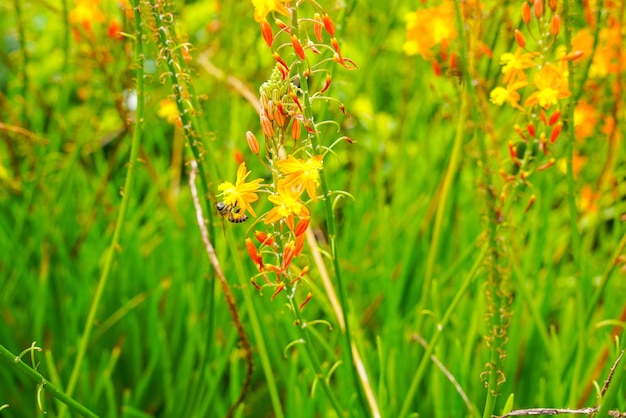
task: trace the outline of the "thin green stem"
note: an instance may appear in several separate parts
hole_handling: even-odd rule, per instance
[[[400,412],[399,417],[403,418],[408,416],[410,407],[417,392],[418,387],[422,380],[426,367],[430,360],[432,354],[437,345],[438,341],[456,308],[467,290],[475,278],[487,253],[488,247],[484,246],[464,280],[441,320],[437,325],[435,332],[429,342],[426,350],[414,375]]]
[[[116,252],[118,251],[121,233],[125,223],[132,191],[137,160],[143,131],[144,105],[145,100],[144,89],[144,80],[142,30],[142,24],[139,6],[139,0],[133,0],[133,6],[135,22],[135,43],[134,54],[137,95],[136,124],[132,139],[127,175],[124,186],[121,203],[112,240],[107,252],[103,269],[88,314],[83,333],[80,339],[76,357],[66,392],[71,397],[78,381],[79,374],[89,342],[95,319],[112,267]],[[59,418],[64,418],[67,408],[61,408],[59,412]]]
[[[92,418],[97,418],[98,416],[87,408],[75,400],[68,394],[63,392],[55,385],[46,379],[38,372],[29,366],[18,357],[13,354],[0,343],[0,358],[4,359],[9,364],[16,367],[23,374],[34,383],[38,385],[42,385],[43,389],[51,393],[53,397],[64,403],[71,410],[85,417]]]
[[[337,232],[335,215],[333,209],[332,195],[331,194],[325,170],[322,170],[320,174],[320,186],[322,191],[327,227],[328,239],[330,250],[330,256],[332,261],[334,274],[337,284],[339,299],[344,320],[343,326],[344,332],[344,353],[347,357],[350,367],[353,385],[357,389],[358,401],[363,416],[371,416],[372,414],[368,407],[364,392],[364,382],[360,380],[354,354],[352,348],[353,342],[351,332],[351,327],[348,312],[348,304],[337,248]],[[303,92],[303,113],[306,120],[311,121],[315,134],[312,135],[312,144],[314,149],[317,154],[323,154],[322,144],[318,129],[313,120],[311,99],[309,93],[308,79],[304,76],[305,63],[301,63],[298,67],[301,88]],[[298,21],[297,12],[297,8],[293,8],[292,17],[292,24],[295,25]],[[294,27],[293,30],[298,31],[299,27]]]
[[[312,342],[313,340],[309,332],[307,322],[303,320],[300,309],[295,303],[293,297],[289,298],[292,310],[293,310],[297,319],[298,326],[306,353],[312,368],[318,380],[336,412],[338,417],[346,416],[340,403],[323,372],[320,361],[313,347]]]

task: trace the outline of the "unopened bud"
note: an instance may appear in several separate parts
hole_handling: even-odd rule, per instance
[[[273,39],[273,34],[272,29],[270,25],[267,21],[264,20],[260,25],[261,27],[261,32],[264,39],[266,43],[270,48],[272,47]]]
[[[517,43],[520,48],[524,48],[526,44],[525,38],[522,32],[516,29],[514,33],[514,36]]]
[[[334,37],[335,33],[335,27],[334,23],[328,14],[324,14],[323,18],[322,18],[324,26],[327,32],[329,33],[331,37]]]
[[[273,137],[274,135],[274,130],[272,122],[264,115],[260,115],[260,124],[262,128],[264,135],[268,137]]]
[[[549,168],[553,165],[554,165],[556,160],[553,158],[551,158],[548,162],[537,168],[537,171],[543,171]]]
[[[527,24],[530,22],[531,18],[531,10],[529,5],[527,1],[524,1],[524,2],[522,6],[522,12],[521,10],[522,18],[523,22]]]
[[[525,209],[525,212],[528,212],[529,210],[533,205],[536,199],[536,196],[533,194],[530,198],[528,203]]]
[[[559,15],[555,14],[552,18],[551,23],[551,28],[550,30],[552,35],[557,36],[560,30],[560,19]]]
[[[247,131],[246,134],[246,139],[250,149],[251,150],[253,154],[257,155],[258,154],[260,150],[260,146],[258,141],[255,135],[251,131]]]
[[[557,123],[559,124],[556,124],[552,131],[550,138],[550,142],[553,143],[554,143],[561,133],[563,124],[561,123]]]
[[[549,0],[548,2],[550,9],[554,12],[558,11],[557,10],[558,5],[558,1],[556,0]]]
[[[271,235],[269,235],[266,233],[262,231],[255,231],[254,233],[255,237],[261,244],[269,246],[273,245],[274,241]]]
[[[303,60],[305,60],[305,53],[303,48],[297,36],[296,35],[292,35],[291,39],[294,50],[299,57]]]
[[[544,0],[534,0],[533,7],[534,14],[536,18],[540,18],[543,17],[544,13]]]
[[[534,138],[536,134],[535,126],[533,124],[529,123],[527,126],[527,130],[531,138]]]
[[[585,54],[581,51],[572,51],[564,57],[562,59],[569,61],[574,61],[582,57]]]
[[[310,301],[312,297],[312,293],[310,292],[309,292],[306,297],[304,301],[299,305],[299,310],[302,311],[306,304]]]
[[[302,235],[306,230],[308,227],[310,222],[310,218],[309,217],[305,217],[305,218],[300,219],[295,228],[295,235],[298,236]]]
[[[322,93],[326,91],[329,88],[331,81],[332,78],[330,74],[327,74],[324,86],[320,91],[320,93]]]
[[[300,138],[301,132],[301,126],[300,122],[297,118],[293,118],[292,125],[291,134],[294,141],[296,141]]]
[[[549,125],[552,126],[558,121],[561,115],[560,111],[557,110],[551,115],[548,121]]]
[[[314,33],[316,38],[319,43],[323,42],[323,34],[322,36],[323,24],[322,19],[319,13],[315,13],[314,16],[314,22],[315,20],[314,27]]]

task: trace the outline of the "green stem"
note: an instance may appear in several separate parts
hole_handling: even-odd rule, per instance
[[[0,343],[0,358],[4,359],[9,364],[14,366],[29,379],[36,384],[41,385],[57,399],[62,402],[71,410],[85,417],[93,418],[97,418],[98,416],[81,404],[76,401],[67,394],[63,392],[55,385],[46,379],[39,373],[13,354]]]
[[[487,252],[488,247],[484,246],[480,254],[476,259],[472,267],[466,276],[465,280],[462,284],[441,320],[436,326],[436,330],[431,339],[414,376],[402,406],[399,416],[401,418],[407,417],[412,403],[423,377],[426,367],[430,360],[432,354],[437,345],[437,343],[450,319],[461,299],[473,281],[477,274]]]
[[[127,216],[133,186],[137,160],[142,134],[142,126],[144,115],[144,82],[142,26],[139,4],[139,0],[133,0],[133,5],[136,37],[135,41],[134,58],[136,64],[137,106],[135,119],[136,124],[132,139],[127,175],[124,186],[121,203],[112,240],[107,252],[105,262],[87,318],[82,336],[79,342],[76,359],[74,363],[67,390],[67,395],[71,397],[76,386],[93,327],[95,318],[111,271],[116,252],[118,251],[121,233]],[[64,418],[67,408],[62,407],[59,412],[59,418]]]
[[[328,381],[322,371],[322,367],[319,359],[313,347],[312,342],[313,341],[308,329],[308,324],[303,319],[299,308],[295,303],[293,297],[289,298],[292,310],[293,310],[296,316],[303,343],[312,368],[319,382],[320,382],[338,417],[346,416],[343,411],[343,409],[335,393],[330,386]]]
[[[342,277],[342,271],[339,262],[339,258],[337,248],[337,236],[336,221],[333,209],[333,205],[326,175],[326,170],[322,170],[320,174],[320,186],[322,191],[327,227],[328,239],[334,274],[337,284],[339,299],[344,320],[343,326],[344,332],[344,353],[347,357],[351,372],[353,384],[357,393],[359,406],[362,412],[363,416],[372,416],[371,412],[368,407],[364,392],[364,382],[360,380],[354,354],[352,348],[353,342],[351,334],[351,328],[348,313],[346,293]],[[312,144],[314,149],[317,154],[323,154],[323,149],[318,129],[316,125],[311,111],[312,105],[309,93],[308,79],[304,75],[304,69],[305,63],[301,63],[298,67],[299,77],[303,94],[303,113],[306,120],[311,121],[315,133],[312,137]],[[297,33],[299,33],[297,12],[297,8],[293,8],[292,19],[293,30]]]

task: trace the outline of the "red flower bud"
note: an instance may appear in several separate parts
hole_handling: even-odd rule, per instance
[[[531,12],[530,7],[527,1],[524,1],[523,5],[522,6],[522,11],[521,13],[523,22],[527,24],[530,22],[531,18]]]
[[[516,41],[520,48],[524,48],[526,44],[525,38],[522,32],[516,29],[514,32],[514,36]]]
[[[551,26],[550,30],[552,35],[557,36],[560,30],[560,19],[559,15],[555,14],[552,18],[551,22]]]
[[[294,50],[301,60],[305,60],[305,53],[303,48],[297,36],[296,35],[292,35],[291,39]]]
[[[266,43],[270,48],[272,47],[273,39],[274,39],[272,29],[270,25],[267,21],[264,20],[260,25],[261,27],[261,32],[264,39]]]
[[[334,23],[330,17],[329,15],[325,14],[322,18],[324,26],[326,30],[330,35],[332,37],[334,37],[335,33],[335,27]]]
[[[320,43],[323,42],[323,38],[322,34],[323,24],[322,19],[319,13],[315,13],[314,16],[314,22],[315,20],[314,27],[314,33],[316,38]]]

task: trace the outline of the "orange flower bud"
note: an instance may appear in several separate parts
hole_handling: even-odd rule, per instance
[[[530,22],[531,18],[531,12],[530,7],[527,1],[524,1],[524,2],[522,6],[522,12],[521,10],[522,18],[523,22],[527,24]]]
[[[302,311],[306,304],[310,301],[312,297],[312,293],[310,292],[309,292],[306,297],[305,299],[299,306],[300,311]]]
[[[552,35],[557,36],[560,30],[560,19],[559,15],[555,14],[552,18],[551,23],[551,28],[550,30]]]
[[[320,93],[322,93],[326,91],[329,87],[331,83],[332,78],[330,74],[327,74],[325,81],[324,87],[320,90]]]
[[[550,126],[553,126],[559,119],[561,115],[560,111],[557,110],[550,116],[549,121],[548,120]]]
[[[255,237],[261,244],[270,246],[274,244],[274,242],[273,237],[262,231],[255,231],[254,233]]]
[[[323,18],[323,23],[326,30],[330,35],[332,37],[334,37],[335,33],[335,27],[334,23],[328,14],[324,14]]]
[[[562,59],[569,61],[574,61],[582,57],[585,54],[581,51],[572,51],[564,57]]]
[[[336,52],[339,57],[341,57],[341,54],[339,45],[337,39],[333,37],[332,39],[331,37],[331,45]]]
[[[233,154],[235,160],[238,165],[240,165],[245,162],[243,155],[238,149],[236,149]]]
[[[516,41],[520,48],[524,48],[526,44],[525,38],[522,32],[516,29],[514,32],[514,36]]]
[[[275,24],[282,30],[286,30],[289,34],[290,32],[290,30],[288,26],[283,22],[279,19],[277,19],[279,18],[275,19]]]
[[[277,65],[278,70],[281,72],[281,79],[284,80],[288,79],[289,77],[289,68],[279,63]]]
[[[548,162],[537,168],[537,171],[542,171],[547,169],[554,165],[556,160],[553,158],[551,158]]]
[[[544,0],[534,0],[533,7],[533,9],[535,17],[540,18],[544,15]]]
[[[291,39],[293,48],[296,53],[300,58],[301,60],[305,60],[305,53],[303,48],[297,36],[292,34]]]
[[[284,112],[280,110],[282,109],[281,103],[278,104],[280,105],[276,107],[274,113],[274,120],[279,127],[283,127],[285,124],[286,120]]]
[[[341,136],[341,139],[351,144],[357,143],[356,142],[356,140],[354,140],[347,136],[343,136],[342,138]]]
[[[323,26],[322,19],[319,13],[315,13],[314,16],[314,22],[315,20],[314,27],[314,33],[316,38],[320,43],[323,42],[323,38],[322,33]]]
[[[284,281],[283,283],[279,283],[281,284],[277,287],[277,289],[272,296],[271,298],[272,302],[276,296],[284,289],[285,285]]]
[[[272,122],[265,115],[261,115],[260,118],[260,124],[262,128],[264,134],[268,137],[273,137],[274,135],[274,130]]]
[[[296,104],[300,112],[303,113],[303,109],[301,104],[295,91],[291,91],[290,95],[293,100]]]
[[[295,255],[295,245],[293,241],[289,241],[285,246],[283,254],[282,267],[281,265],[282,271],[286,271],[289,266],[291,263]]]
[[[272,29],[269,23],[265,20],[260,24],[261,28],[261,32],[264,39],[266,43],[270,48],[272,47],[273,39],[274,39]]]
[[[517,152],[515,145],[513,141],[509,141],[508,144],[508,148],[510,156],[513,161],[517,161],[518,157]]]
[[[246,238],[245,242],[248,253],[253,261],[261,270],[263,263],[258,252],[257,252],[256,248],[254,244],[250,238]]]
[[[300,219],[295,228],[295,233],[296,237],[301,236],[299,235],[305,234],[304,233],[308,227],[310,222],[310,218],[309,217],[305,217],[305,218]]]
[[[297,257],[302,252],[304,245],[305,239],[305,235],[303,234],[296,237],[295,254]]]
[[[258,154],[260,150],[260,146],[258,141],[255,135],[251,131],[247,131],[246,134],[246,139],[252,153],[256,155]]]
[[[549,5],[550,9],[554,12],[556,12],[558,5],[558,1],[556,0],[549,0]]]
[[[550,142],[553,143],[554,143],[561,133],[563,124],[561,123],[557,123],[559,124],[556,124],[552,131],[550,138]]]
[[[296,141],[300,138],[301,132],[301,126],[300,122],[297,118],[293,118],[292,125],[291,134],[294,141]]]
[[[534,138],[536,134],[536,132],[535,128],[533,124],[529,123],[527,126],[527,130],[531,138]]]
[[[274,51],[273,56],[275,60],[286,68],[290,68],[289,67],[287,64],[277,52],[275,52]]]

